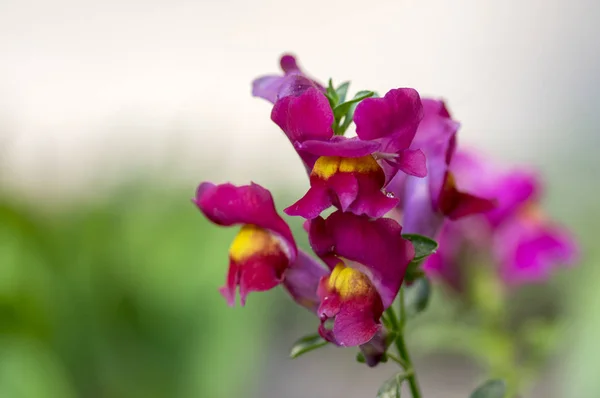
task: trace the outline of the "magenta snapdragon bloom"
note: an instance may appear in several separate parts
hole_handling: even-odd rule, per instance
[[[285,133],[296,149],[310,174],[310,189],[302,198],[285,210],[287,214],[312,219],[332,205],[358,215],[365,214],[371,217],[381,217],[397,205],[399,199],[388,196],[382,191],[399,171],[422,178],[427,172],[424,153],[410,147],[422,115],[420,96],[415,90],[406,88],[390,90],[383,98],[366,98],[358,105],[353,116],[358,137],[350,138],[334,135],[332,126],[334,115],[326,96],[316,88],[310,87],[302,92],[281,98],[276,102],[272,111],[272,119]]]
[[[574,264],[578,257],[578,248],[570,233],[546,217],[540,209],[541,185],[537,174],[527,170],[507,170],[488,160],[473,154],[457,153],[455,169],[472,191],[483,197],[496,198],[497,205],[495,209],[474,217],[454,222],[446,222],[439,237],[439,251],[432,255],[424,265],[425,271],[434,276],[440,277],[457,290],[462,290],[463,270],[459,268],[461,263],[468,262],[469,254],[487,255],[495,266],[502,280],[509,286],[545,281],[557,266]]]
[[[205,181],[198,188],[194,202],[208,219],[221,226],[242,225],[229,250],[229,268],[226,284],[220,291],[230,306],[234,306],[236,290],[239,285],[240,301],[243,306],[248,293],[254,291],[266,291],[280,284],[284,279],[284,273],[298,257],[298,250],[290,229],[286,222],[277,214],[272,197],[269,191],[257,184],[252,184],[238,187],[231,184],[215,185]]]
[[[414,249],[411,243],[401,237],[402,227],[394,220],[383,218],[372,220],[367,217],[342,212],[338,210],[325,219],[318,217],[309,223],[309,237],[312,248],[326,262],[330,269],[330,273],[320,279],[317,292],[320,302],[317,312],[321,320],[319,332],[326,340],[341,346],[356,346],[365,344],[383,329],[380,320],[383,311],[392,304],[400,288],[407,266],[414,256]],[[333,319],[333,326],[330,330],[325,323]]]
[[[252,94],[253,96],[262,98],[272,103],[276,102],[278,98],[291,94],[297,90],[305,89],[310,86],[323,90],[325,89],[318,83],[309,77],[300,69],[294,56],[289,54],[284,54],[280,59],[280,66],[284,74],[282,75],[268,75],[257,78],[252,83]]]
[[[419,148],[426,154],[428,174],[425,178],[419,178],[398,174],[389,187],[401,200],[400,210],[402,215],[404,229],[406,233],[416,233],[435,238],[445,219],[456,220],[471,215],[488,211],[495,207],[494,197],[483,197],[475,195],[462,180],[462,175],[454,170],[454,157],[456,149],[456,139],[459,123],[452,119],[443,101],[430,99],[422,99],[424,115],[410,148]]]

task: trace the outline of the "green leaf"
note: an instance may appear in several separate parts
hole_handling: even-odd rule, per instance
[[[432,289],[429,281],[426,277],[422,277],[415,280],[413,284],[404,288],[405,289],[404,298],[404,305],[407,316],[413,316],[423,311],[427,308],[430,298]]]
[[[337,106],[334,110],[334,114],[336,123],[339,123],[343,116],[343,121],[341,125],[336,129],[336,134],[343,135],[353,121],[353,115],[357,106],[359,102],[366,98],[371,97],[378,97],[378,93],[371,91],[364,90],[356,93],[353,99]]]
[[[366,363],[366,360],[363,353],[362,352],[358,352],[356,356],[356,361],[360,363]]]
[[[383,383],[379,390],[378,390],[376,398],[401,398],[401,384],[404,378],[401,374],[397,374]]]
[[[348,114],[351,109],[354,114],[354,110],[358,103],[364,99],[374,96],[374,92],[370,91],[359,91],[354,97],[354,98],[346,102],[342,103],[338,105],[334,108],[334,115],[336,120],[340,120],[344,116]]]
[[[351,82],[343,82],[336,90],[336,92],[338,96],[338,99],[339,103],[344,103],[346,99],[346,97],[350,83]]]
[[[339,98],[338,94],[334,88],[333,85],[332,79],[329,79],[328,86],[326,90],[326,95],[330,103],[331,108],[333,109],[337,106],[339,102]]]
[[[329,343],[318,334],[314,334],[312,335],[304,336],[295,342],[290,351],[290,358],[296,358],[306,353],[311,351],[323,347]]]
[[[490,380],[486,382],[477,388],[470,396],[470,398],[504,398],[506,394],[506,383],[502,380],[495,379],[497,380]]]
[[[416,234],[404,234],[403,238],[408,240],[412,243],[415,250],[415,255],[412,262],[420,262],[428,256],[434,253],[438,247],[438,243],[434,240],[428,237]]]

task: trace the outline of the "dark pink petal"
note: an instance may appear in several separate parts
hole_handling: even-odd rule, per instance
[[[380,296],[385,309],[391,305],[399,289],[409,262],[414,256],[414,250],[411,243],[401,237],[402,227],[394,220],[383,218],[371,220],[366,216],[358,216],[351,213],[344,213],[337,211],[328,217],[326,221],[326,229],[334,244],[333,252],[337,255],[357,263],[364,268],[364,273],[369,276]],[[311,236],[311,243],[319,239]]]
[[[456,220],[460,218],[475,214],[488,212],[496,208],[497,204],[495,200],[483,198],[467,193],[458,190],[454,181],[454,176],[448,172],[444,187],[440,196],[438,204],[440,212],[452,220]]]
[[[382,327],[380,323],[375,321],[374,316],[369,307],[365,308],[358,300],[352,300],[344,304],[335,318],[333,329],[333,333],[338,345],[347,347],[365,344],[371,340]]]
[[[337,294],[332,294],[328,286],[329,276],[328,274],[319,281],[317,289],[317,294],[321,301],[318,310],[318,316],[323,322],[330,318],[334,318],[339,312],[342,305],[342,302],[340,298]]]
[[[317,290],[319,282],[322,278],[328,274],[327,269],[320,264],[316,259],[302,250],[299,250],[297,260],[286,270],[283,285],[288,292],[297,303],[316,313],[320,300],[317,294]]]
[[[252,257],[240,264],[239,269],[240,303],[244,307],[248,293],[253,292],[267,291],[279,285],[284,280],[283,271],[289,266],[289,259],[283,255],[266,256],[259,256]]]
[[[328,100],[322,92],[315,88],[309,88],[298,96],[292,95],[281,98],[274,105],[271,116],[272,120],[284,131],[292,143],[299,142],[303,142],[307,140],[327,140],[333,136],[332,124],[334,120],[333,111],[332,111]]]
[[[299,72],[300,70],[299,65],[298,67],[296,59],[293,55],[289,54],[284,54],[280,59],[280,66],[281,68],[286,74],[294,72]]]
[[[327,228],[326,222],[321,216],[311,220],[308,227],[309,241],[311,247],[316,254],[321,257],[331,254],[335,243],[332,236]]]
[[[230,261],[226,282],[225,286],[219,289],[220,293],[225,299],[228,305],[231,307],[235,306],[236,289],[239,282],[239,266],[232,261]]]
[[[397,205],[399,201],[394,197],[389,197],[380,190],[381,183],[371,175],[356,173],[355,178],[358,184],[357,194],[352,202],[347,208],[341,207],[342,211],[349,211],[357,215],[366,215],[373,218],[379,218],[385,215]]]
[[[353,158],[369,155],[377,151],[380,147],[380,143],[373,141],[365,141],[361,140],[356,137],[348,138],[341,136],[334,136],[329,141],[309,140],[302,142],[297,142],[295,145],[296,149],[305,151],[318,156],[335,156]]]
[[[386,147],[381,150],[387,152],[396,152],[401,149],[408,149],[414,137],[419,123],[422,117],[422,107],[419,95],[414,89],[406,88],[392,89],[382,98],[368,98],[360,102],[355,111],[353,119],[356,125],[356,132],[361,140],[371,140],[387,138]]]
[[[381,326],[379,320],[383,310],[381,300],[374,291],[365,295],[360,295],[343,299],[339,296],[337,292],[330,290],[329,281],[329,277],[323,277],[320,282],[317,291],[317,293],[321,300],[317,313],[321,321],[321,325],[319,329],[321,336],[331,342],[341,346],[355,346],[367,343],[380,330]],[[325,327],[325,322],[333,317],[333,329],[330,330]]]
[[[287,215],[294,216],[300,216],[307,219],[312,219],[318,217],[322,211],[330,207],[332,203],[327,187],[323,184],[315,184],[310,187],[306,194],[296,202],[283,210]]]
[[[359,193],[359,185],[357,180],[358,176],[358,173],[335,173],[327,182],[330,190],[334,192],[337,198],[337,204],[341,209],[343,211],[347,211],[356,199]]]
[[[218,225],[229,226],[237,224],[251,224],[268,230],[282,239],[290,261],[294,261],[297,254],[297,248],[289,226],[277,213],[271,194],[268,190],[254,183],[237,187],[229,183],[217,185],[205,182],[198,187],[194,202],[207,218]]]
[[[426,158],[424,153],[419,149],[415,150],[407,150],[399,152],[399,157],[397,161],[398,166],[400,170],[409,175],[419,177],[425,177],[427,174]]]

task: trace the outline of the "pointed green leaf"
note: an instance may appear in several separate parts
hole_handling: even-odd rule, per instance
[[[339,98],[338,94],[334,88],[333,85],[332,79],[329,79],[328,86],[326,90],[326,95],[330,103],[331,108],[333,109],[337,106],[339,102]]]
[[[405,310],[408,317],[413,316],[425,310],[429,302],[431,293],[431,285],[429,281],[426,277],[422,277],[414,281],[412,285],[405,287],[404,302]]]
[[[301,338],[295,342],[290,351],[290,358],[296,358],[308,352],[322,347],[329,343],[318,334],[314,334],[312,335],[308,335]]]
[[[334,108],[334,114],[336,122],[343,120],[342,124],[337,128],[336,134],[343,135],[353,121],[353,115],[357,105],[361,101],[366,98],[373,97],[378,97],[377,93],[372,91],[364,90],[356,93],[354,98],[351,100],[343,103]]]
[[[350,82],[343,82],[336,90],[336,92],[338,96],[338,100],[340,104],[345,102],[347,93],[349,88]]]
[[[370,91],[359,91],[354,98],[346,102],[342,103],[338,105],[334,108],[334,115],[336,120],[340,120],[344,115],[347,115],[350,110],[354,111],[354,109],[358,103],[364,99],[374,96],[374,92]]]
[[[470,398],[504,398],[506,394],[506,385],[504,381],[496,379],[497,380],[490,380],[486,382],[477,388],[470,396]]]
[[[403,238],[409,240],[413,244],[415,251],[415,256],[412,261],[417,262],[422,260],[428,256],[434,253],[438,247],[438,243],[434,240],[428,237],[416,234],[403,234]]]
[[[379,389],[376,398],[401,398],[401,385],[403,378],[399,373],[383,383]]]

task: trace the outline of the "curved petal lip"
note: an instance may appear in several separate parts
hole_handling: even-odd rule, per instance
[[[423,115],[423,110],[419,94],[416,90],[409,88],[390,89],[383,98],[368,98],[360,102],[355,111],[354,118],[357,135],[362,139],[368,140],[387,137],[394,138],[394,147],[400,149],[407,149],[414,138],[418,125]]]
[[[279,98],[275,103],[271,113],[271,118],[285,133],[291,142],[301,142],[312,139],[319,140],[329,140],[333,135],[332,124],[334,120],[334,116],[327,98],[323,93],[316,88],[311,87],[298,95],[290,95]]]
[[[373,141],[364,141],[356,138],[344,139],[338,139],[344,137],[333,137],[330,141],[311,140],[307,140],[303,142],[295,142],[294,145],[297,150],[302,150],[318,156],[335,156],[351,158],[362,157],[378,151],[381,146],[380,143]]]
[[[253,183],[243,186],[236,186],[229,183],[217,185],[204,181],[197,189],[197,196],[193,201],[207,218],[218,225],[229,226],[239,224],[252,224],[267,229],[282,239],[291,261],[294,261],[297,255],[297,247],[290,228],[277,212],[274,203],[271,193],[260,185]]]

